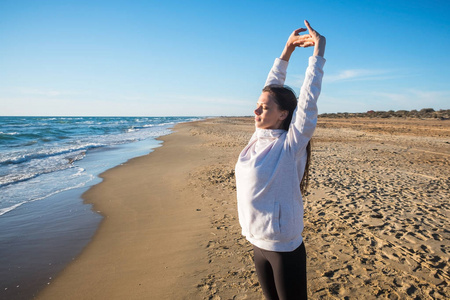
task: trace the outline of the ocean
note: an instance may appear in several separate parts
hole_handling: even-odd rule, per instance
[[[201,117],[0,117],[0,299],[29,299],[36,295],[46,284],[50,284],[55,275],[77,256],[92,237],[102,217],[91,209],[90,205],[83,204],[81,194],[90,187],[100,182],[99,174],[134,157],[145,155],[162,144],[156,138],[170,133],[173,126],[178,123],[199,120]]]

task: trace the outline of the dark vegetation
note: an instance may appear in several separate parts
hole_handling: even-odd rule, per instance
[[[328,113],[320,114],[319,117],[328,118],[403,118],[407,119],[411,118],[418,119],[433,119],[450,120],[450,109],[444,110],[440,110],[436,111],[431,108],[424,108],[420,110],[413,110],[409,111],[403,110],[393,111],[395,110],[383,111],[375,111],[371,110],[364,113]]]

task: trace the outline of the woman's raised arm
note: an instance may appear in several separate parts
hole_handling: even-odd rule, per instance
[[[314,55],[309,58],[309,64],[305,74],[305,78],[302,86],[300,92],[297,109],[294,113],[288,133],[287,141],[293,149],[297,149],[299,151],[306,147],[316,127],[318,110],[317,109],[317,101],[320,94],[323,74],[323,67],[325,63],[324,54],[326,41],[325,37],[321,36],[318,32],[311,28],[310,24],[305,19],[305,24],[307,27],[314,46]],[[302,44],[302,40],[297,40],[291,44],[301,47],[310,47],[310,42],[309,41]]]

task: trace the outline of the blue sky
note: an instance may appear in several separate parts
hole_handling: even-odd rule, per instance
[[[154,116],[227,115],[251,115],[268,72],[275,58],[279,56],[290,33],[303,25],[304,18],[327,39],[325,74],[319,105],[319,112],[363,112],[369,110],[406,110],[426,108],[450,109],[450,59],[448,53],[450,46],[450,1],[349,1],[169,1],[44,1],[0,0],[0,115]],[[290,62],[286,84],[299,90],[312,48],[296,50]]]

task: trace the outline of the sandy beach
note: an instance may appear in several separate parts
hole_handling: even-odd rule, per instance
[[[84,251],[36,298],[48,299],[263,299],[253,266],[251,246],[241,235],[237,217],[234,172],[234,166],[238,155],[254,131],[253,118],[217,118],[177,125],[172,134],[163,137],[164,145],[148,155],[133,159],[102,174],[103,182],[93,187],[82,197],[105,217],[94,237]],[[310,299],[448,299],[450,295],[450,121],[409,119],[327,119],[321,118],[314,136],[310,192],[305,198],[305,227],[304,236],[308,259],[308,291]]]

